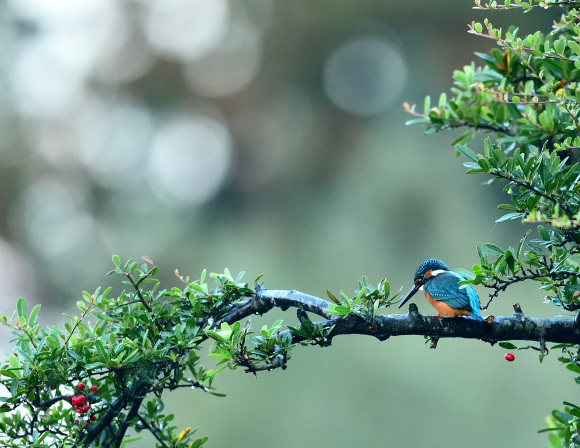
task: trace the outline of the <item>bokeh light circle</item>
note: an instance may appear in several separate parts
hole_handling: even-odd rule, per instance
[[[397,100],[405,85],[406,73],[406,64],[398,52],[385,40],[372,37],[359,37],[346,42],[332,53],[325,64],[323,82],[326,93],[332,102],[338,107],[352,114],[364,116],[376,115],[385,111]]]
[[[193,91],[204,96],[215,97],[226,96],[244,88],[255,78],[260,67],[260,53],[261,49],[259,32],[249,23],[239,23],[231,26],[227,36],[223,40],[218,47],[205,57],[191,62],[186,68],[185,74],[188,85]]]
[[[186,117],[182,116],[165,124],[158,130],[153,139],[148,167],[149,176],[148,180],[153,190],[161,200],[172,201],[178,201],[192,205],[198,205],[207,201],[215,195],[225,180],[231,163],[231,139],[229,131],[225,125],[213,119],[202,116]]]
[[[155,0],[150,3],[149,10],[145,23],[146,36],[151,45],[161,53],[183,60],[193,60],[204,56],[219,44],[226,32],[229,21],[230,9],[227,0]]]

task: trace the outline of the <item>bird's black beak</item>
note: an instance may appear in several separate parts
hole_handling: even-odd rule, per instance
[[[402,300],[397,308],[401,308],[416,292],[420,289],[424,282],[420,282],[416,284],[413,287],[406,295]]]

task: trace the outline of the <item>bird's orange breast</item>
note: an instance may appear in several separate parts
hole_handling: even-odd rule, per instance
[[[435,300],[427,290],[424,291],[427,301],[438,311],[441,316],[453,317],[462,316],[469,316],[469,312],[464,309],[457,309],[452,307],[446,303],[439,300]]]

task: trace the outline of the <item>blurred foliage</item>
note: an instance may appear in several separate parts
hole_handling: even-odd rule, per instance
[[[498,205],[498,209],[510,211],[495,222],[517,219],[536,224],[539,238],[530,239],[532,232],[528,230],[515,248],[503,249],[494,244],[487,243],[478,248],[480,263],[472,266],[472,272],[462,271],[469,277],[468,284],[482,284],[493,289],[490,302],[511,285],[524,281],[536,281],[547,294],[545,300],[570,311],[580,310],[580,169],[578,153],[580,149],[580,45],[580,12],[574,2],[540,1],[525,2],[508,0],[502,6],[493,1],[483,7],[478,0],[476,6],[486,9],[521,9],[527,12],[536,7],[564,6],[565,12],[548,35],[539,31],[519,38],[517,27],[510,27],[505,33],[486,19],[483,24],[474,21],[470,26],[470,33],[494,40],[501,48],[479,56],[486,64],[481,68],[472,64],[454,72],[455,87],[451,90],[455,96],[449,100],[443,93],[436,107],[431,107],[429,98],[425,100],[424,113],[417,113],[413,107],[406,105],[407,111],[419,117],[410,123],[427,123],[427,133],[458,127],[469,128],[455,142],[458,153],[469,159],[465,164],[469,174],[488,174],[493,177],[488,183],[504,182],[503,192],[509,196],[510,203]],[[580,414],[578,406],[565,401],[565,412],[554,411],[550,420],[550,447],[579,447]],[[573,372],[580,373],[579,345],[564,344],[553,347],[566,354],[559,359]],[[482,155],[467,147],[474,139],[476,129],[495,133],[495,141],[485,138]],[[540,361],[547,352],[544,341],[540,341]]]
[[[470,11],[447,1],[428,7],[414,2],[401,9],[391,2],[340,1],[329,11],[324,1],[277,2],[270,0],[202,0],[192,3],[175,0],[77,3],[65,0],[49,5],[40,0],[3,2],[0,44],[9,50],[0,56],[0,129],[4,136],[0,145],[0,262],[12,267],[0,274],[5,286],[0,298],[9,303],[17,295],[60,306],[86,287],[87,279],[96,287],[113,251],[128,257],[149,254],[161,265],[219,269],[224,265],[262,272],[261,265],[242,266],[245,250],[260,243],[267,251],[291,251],[291,256],[308,256],[322,265],[330,252],[355,251],[365,242],[378,274],[388,251],[372,247],[401,243],[387,236],[414,225],[418,212],[399,212],[399,186],[412,168],[421,172],[434,164],[402,149],[423,144],[420,138],[395,132],[401,116],[398,103],[404,95],[422,95],[447,83],[449,62],[435,53],[442,46],[463,60],[472,56],[462,41]],[[352,101],[370,101],[388,91],[391,96],[372,116],[350,113],[329,98],[325,73],[333,57],[350,44],[370,44],[355,48],[380,51],[371,58],[344,61],[344,70],[333,77],[352,87]],[[367,223],[357,241],[339,236],[357,224],[350,210],[371,206],[381,215],[375,223]],[[286,273],[297,279],[308,277],[302,265],[270,257]],[[426,180],[419,179],[405,188],[403,197],[420,201]],[[406,161],[387,176],[377,168],[388,163],[388,156]],[[355,256],[341,264],[337,279],[358,263]],[[419,78],[426,65],[432,68],[433,84],[429,86]],[[411,19],[425,30],[425,34],[413,33],[407,25]],[[404,62],[391,69],[386,54]],[[449,18],[446,9],[454,7],[456,14]],[[332,215],[344,214],[340,224]],[[332,232],[316,231],[332,226]],[[420,243],[409,248],[417,253]]]

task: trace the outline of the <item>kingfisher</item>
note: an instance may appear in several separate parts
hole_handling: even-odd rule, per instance
[[[400,309],[419,289],[422,289],[428,302],[439,312],[438,316],[452,317],[465,316],[470,316],[475,319],[479,320],[483,320],[480,311],[480,302],[477,293],[471,285],[460,285],[459,282],[466,280],[463,276],[451,271],[444,263],[436,259],[429,259],[422,263],[417,270],[415,274],[413,287],[402,300],[399,306]]]

